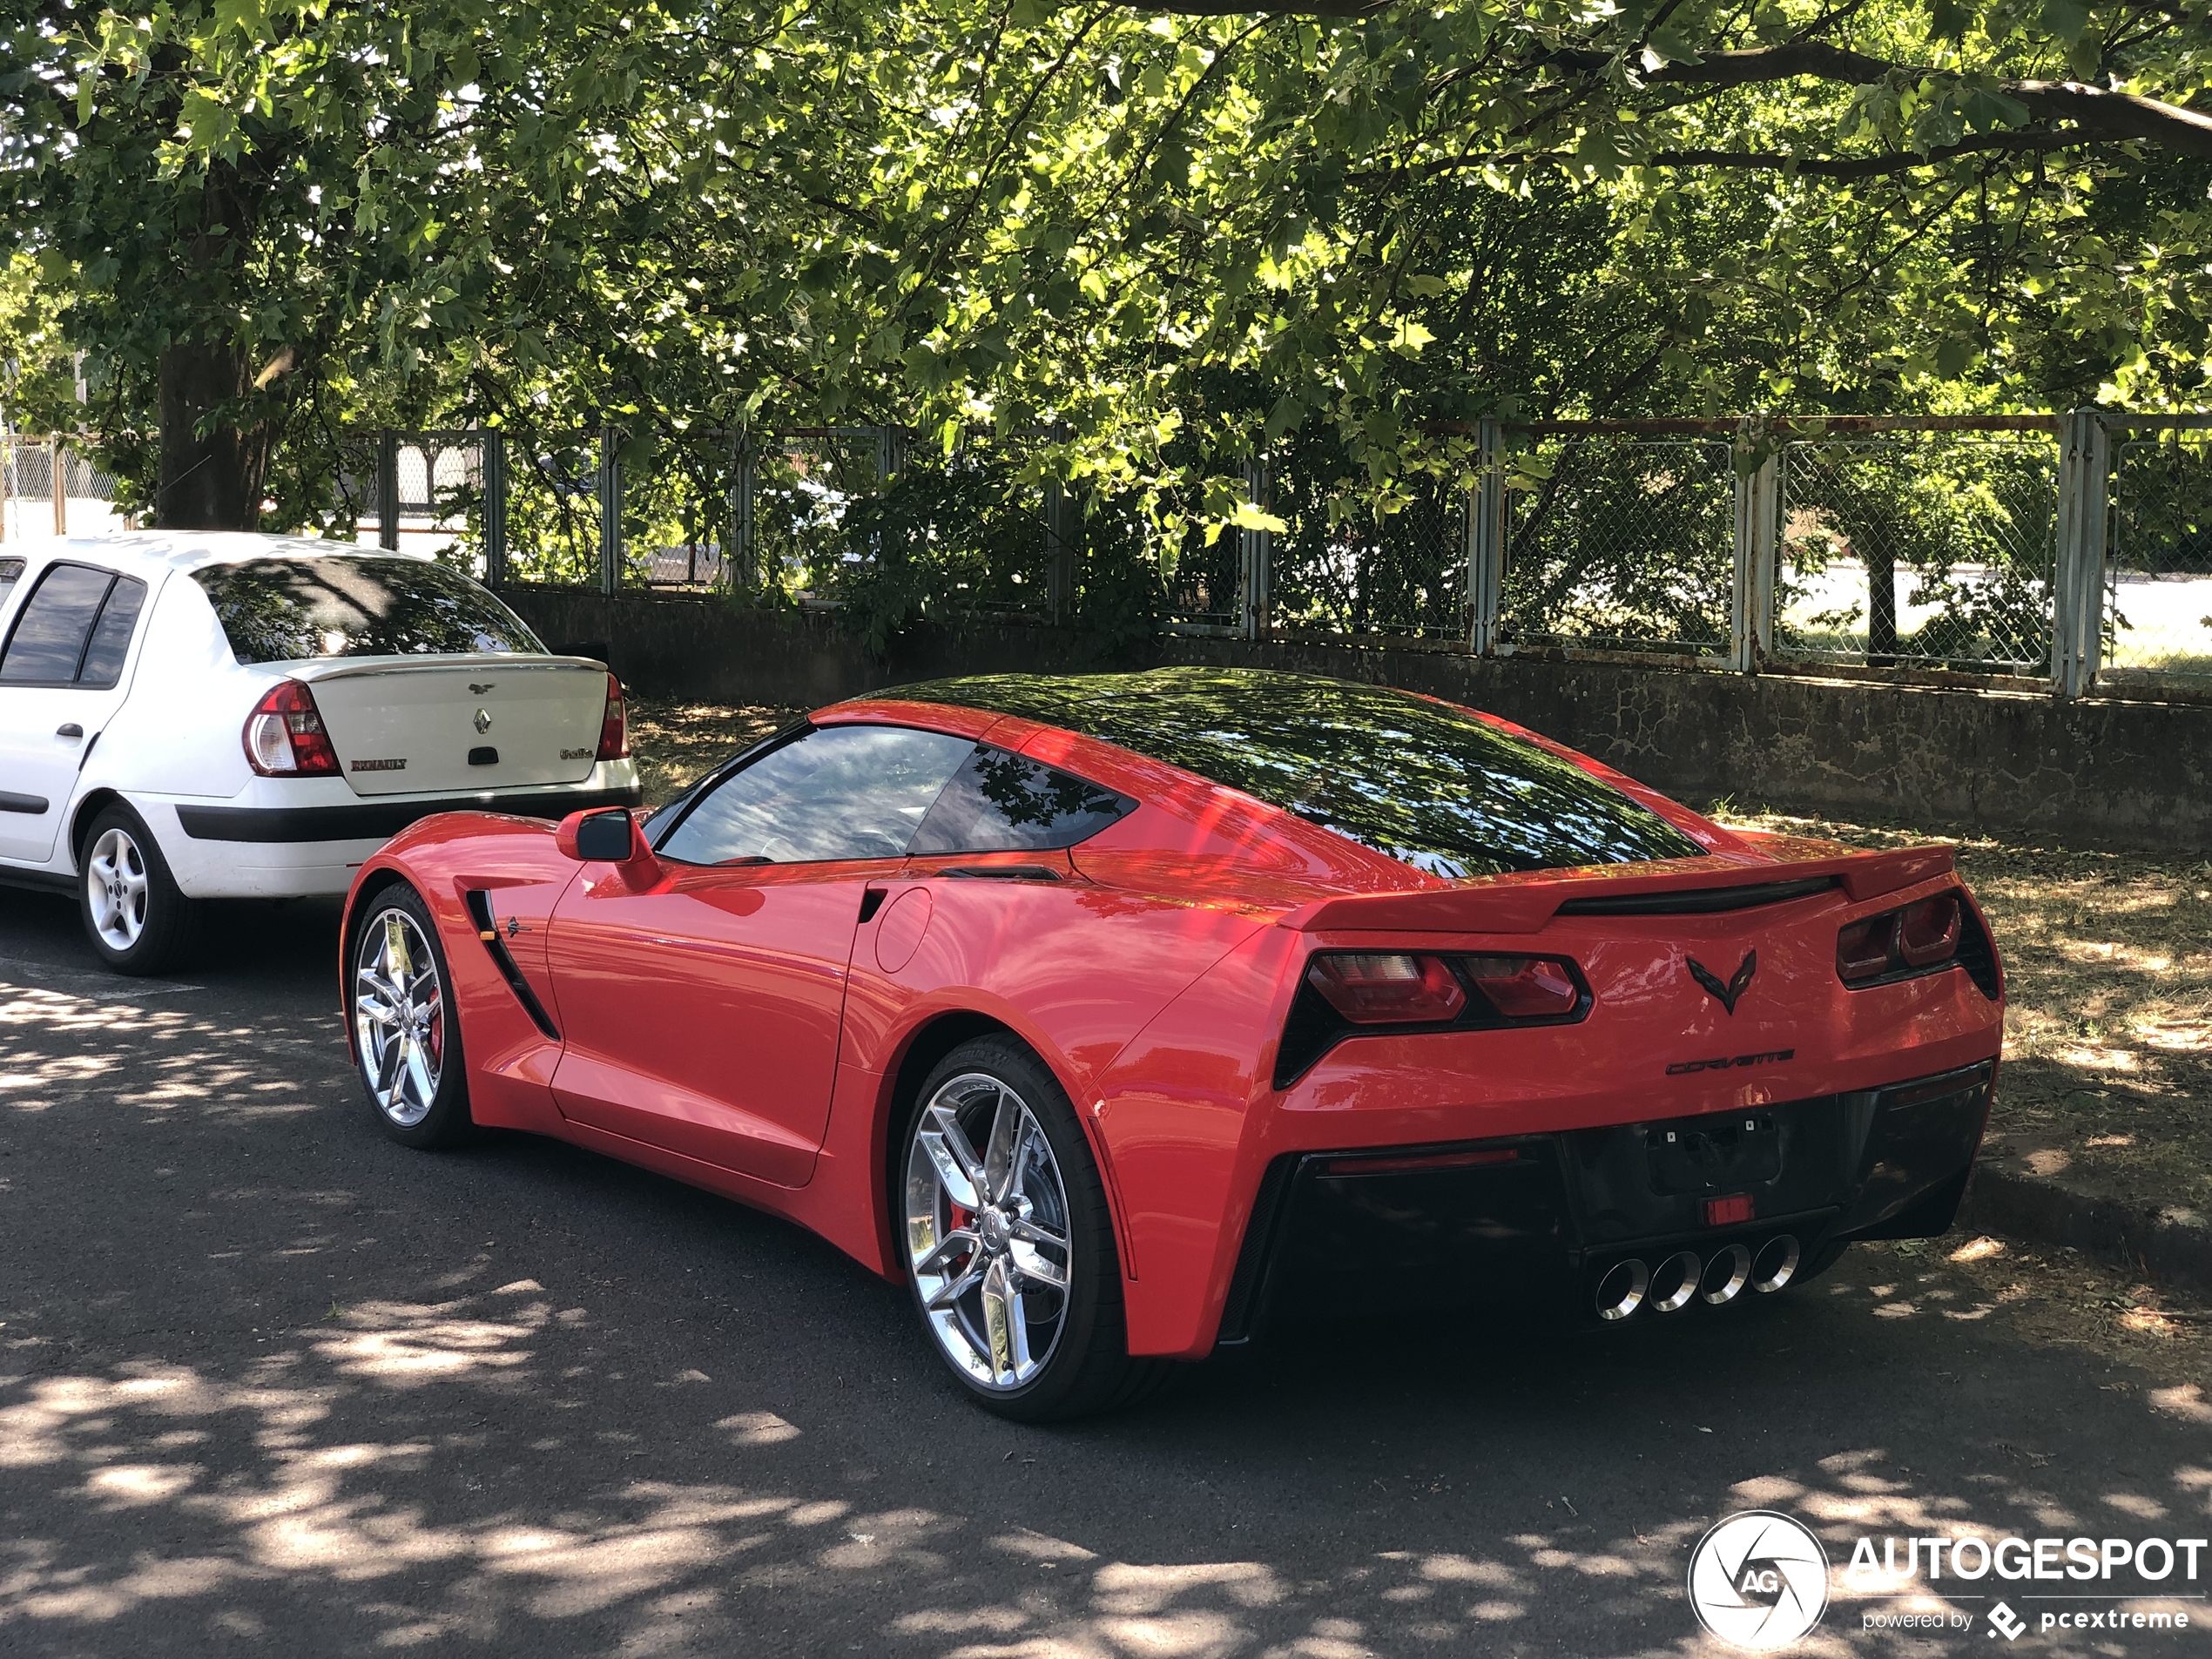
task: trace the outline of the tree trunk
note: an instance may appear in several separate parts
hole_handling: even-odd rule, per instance
[[[1898,645],[1894,550],[1885,541],[1871,537],[1863,555],[1869,585],[1868,661],[1872,667],[1894,665]]]
[[[246,530],[258,529],[274,434],[273,424],[266,421],[245,429],[226,420],[203,425],[218,407],[249,397],[253,392],[253,367],[244,350],[228,342],[171,345],[161,351],[158,365],[159,394],[160,479],[154,523],[162,529]]]

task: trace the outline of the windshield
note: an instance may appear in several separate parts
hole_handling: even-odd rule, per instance
[[[1088,734],[1246,792],[1431,873],[1453,879],[1520,870],[1698,856],[1704,850],[1664,819],[1569,762],[1450,706],[1388,689],[1270,671],[1188,668],[1124,675],[971,678],[899,688],[898,697],[992,710]]]
[[[265,558],[204,568],[192,574],[212,604],[237,662],[253,664],[338,657],[498,652],[543,653],[545,649],[525,623],[500,600],[466,576],[442,564],[392,556],[350,555],[294,558]]]

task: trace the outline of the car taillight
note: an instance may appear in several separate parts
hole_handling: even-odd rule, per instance
[[[607,678],[607,690],[601,732],[596,758],[599,762],[626,759],[629,754],[626,727],[626,714],[622,687],[617,678],[610,671]]]
[[[1505,1017],[1514,1020],[1552,1018],[1573,1014],[1580,1000],[1580,988],[1564,963],[1549,958],[1480,956],[1463,959],[1462,966],[1478,990]]]
[[[1357,1024],[1440,1023],[1454,1019],[1467,1005],[1466,991],[1441,958],[1408,954],[1330,953],[1316,956],[1308,970],[1309,983],[1346,1020]]]
[[[1846,984],[1864,983],[1893,974],[1939,966],[1957,958],[1964,927],[1963,908],[1957,894],[1944,894],[1849,924],[1839,930],[1837,951],[1838,973]]]
[[[1905,908],[1898,916],[1898,948],[1906,965],[1923,967],[1946,961],[1956,954],[1962,929],[1961,908],[1955,895],[1941,894]]]
[[[272,687],[257,703],[244,725],[242,739],[246,755],[254,772],[266,776],[339,775],[341,767],[308,686],[300,681],[287,679]]]

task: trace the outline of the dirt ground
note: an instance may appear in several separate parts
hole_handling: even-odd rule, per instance
[[[1981,1323],[2026,1339],[2068,1347],[2116,1366],[2140,1367],[2137,1378],[2120,1376],[2101,1386],[2121,1393],[2141,1388],[2156,1410],[2212,1426],[2212,1312],[2188,1292],[2163,1291],[2095,1257],[1987,1236],[1966,1238],[1955,1232],[1941,1238],[1854,1244],[1851,1255],[1886,1265],[1888,1272],[1850,1275],[1805,1287],[1808,1292],[1874,1298],[1880,1318]]]

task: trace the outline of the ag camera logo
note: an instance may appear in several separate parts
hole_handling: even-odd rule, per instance
[[[1764,1510],[1737,1513],[1723,1519],[1705,1533],[1692,1553],[1688,1576],[1689,1600],[1703,1628],[1720,1641],[1750,1652],[1773,1652],[1787,1647],[1807,1635],[1820,1621],[1827,1606],[1829,1567],[1824,1548],[1810,1529],[1789,1515]]]

